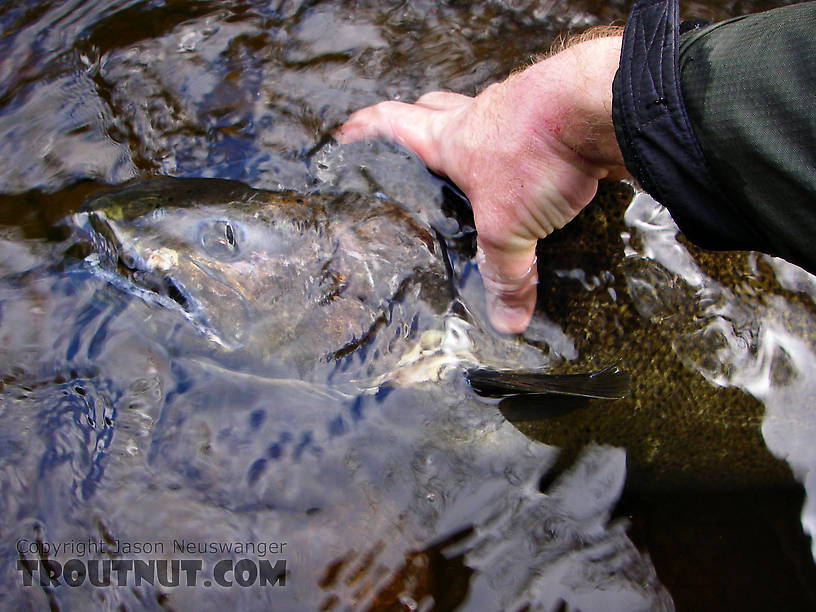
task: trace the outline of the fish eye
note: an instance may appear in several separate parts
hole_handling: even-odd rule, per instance
[[[240,243],[243,238],[243,233],[240,227],[227,220],[206,220],[201,223],[199,230],[199,242],[206,253],[212,257],[221,260],[228,260],[236,258],[240,253]]]

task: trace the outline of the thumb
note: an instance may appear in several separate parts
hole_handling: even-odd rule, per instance
[[[476,260],[483,280],[488,318],[495,329],[503,333],[521,333],[526,329],[532,316],[536,299],[536,288],[538,280],[535,251],[535,241],[531,241],[528,247],[510,252],[494,248],[486,244],[480,244],[477,236],[477,249]]]

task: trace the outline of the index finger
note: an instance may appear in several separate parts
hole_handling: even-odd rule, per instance
[[[342,144],[368,139],[381,138],[391,140],[407,147],[415,152],[427,167],[444,174],[444,169],[440,168],[438,152],[438,136],[440,128],[438,117],[440,111],[431,107],[419,104],[410,104],[393,101],[386,101],[354,112],[335,134],[335,138]]]

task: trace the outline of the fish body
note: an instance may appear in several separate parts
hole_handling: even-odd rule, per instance
[[[91,199],[71,220],[91,241],[102,270],[127,291],[175,311],[187,318],[208,341],[226,352],[243,352],[266,358],[280,348],[296,344],[301,350],[300,359],[315,359],[355,350],[369,337],[392,303],[416,277],[445,275],[431,235],[394,204],[385,200],[363,206],[360,196],[302,196],[292,193],[255,190],[236,182],[223,180],[156,178],[108,191]]]
[[[444,261],[444,247],[430,230],[393,201],[354,194],[329,195],[255,190],[238,182],[214,179],[181,179],[164,177],[137,182],[96,195],[71,220],[92,244],[92,259],[117,287],[187,319],[186,344],[204,346],[216,360],[232,366],[241,355],[242,371],[256,369],[272,362],[288,363],[301,373],[319,362],[332,362],[370,350],[376,369],[364,368],[358,374],[374,387],[388,380],[409,383],[437,380],[446,372],[471,366],[471,382],[486,372],[479,356],[479,345],[497,341],[457,314],[453,315],[450,272]],[[592,397],[622,397],[629,380],[611,371],[554,378],[542,371],[515,374],[505,363],[502,370],[491,369],[494,390],[507,380],[506,393],[564,393]],[[526,376],[527,387],[518,386],[519,376]],[[611,388],[598,382],[613,379]]]

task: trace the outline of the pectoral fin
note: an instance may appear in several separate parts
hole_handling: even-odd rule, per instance
[[[478,393],[495,397],[526,394],[551,394],[603,399],[622,399],[631,392],[631,377],[629,373],[618,368],[617,363],[601,370],[584,374],[552,374],[534,370],[504,370],[481,367],[468,369],[465,374],[469,383]]]

